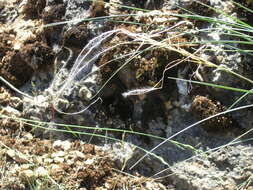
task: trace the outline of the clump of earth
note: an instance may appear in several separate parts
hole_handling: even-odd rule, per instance
[[[0,123],[0,165],[3,170],[0,176],[0,189],[129,189],[207,190],[216,189],[253,189],[253,174],[252,122],[252,109],[245,109],[211,118],[197,126],[185,129],[198,121],[225,111],[243,94],[179,80],[171,80],[171,77],[212,83],[246,89],[250,89],[250,83],[218,68],[211,68],[203,63],[213,63],[250,79],[253,71],[251,66],[252,60],[251,55],[238,51],[225,51],[229,48],[221,43],[208,43],[204,46],[188,43],[193,41],[238,40],[233,36],[224,34],[225,29],[229,31],[226,24],[231,18],[216,12],[210,6],[251,24],[251,15],[228,0],[224,1],[203,0],[199,2],[182,0],[178,1],[168,0],[155,1],[117,0],[100,1],[64,0],[14,0],[0,2],[0,74],[1,78],[0,97],[1,118]],[[179,17],[185,10],[224,21],[220,23],[213,23]],[[247,96],[238,105],[252,105],[252,96]],[[234,43],[231,48],[249,49],[253,47]],[[237,1],[250,8],[249,2]],[[203,64],[195,64],[195,60],[200,60]],[[192,36],[188,31],[194,31]]]

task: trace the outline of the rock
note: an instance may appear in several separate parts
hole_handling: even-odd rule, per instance
[[[65,151],[70,149],[71,145],[71,143],[70,142],[66,140],[67,141],[64,141],[58,140],[54,142],[53,145],[54,148],[60,148]]]
[[[19,173],[19,175],[23,180],[27,181],[31,181],[35,176],[35,174],[32,170],[28,169],[26,170],[24,170]]]
[[[44,177],[48,176],[48,171],[43,167],[38,167],[35,171],[35,175],[38,177]]]

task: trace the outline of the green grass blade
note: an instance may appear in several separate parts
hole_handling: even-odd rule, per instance
[[[228,110],[231,109],[237,104],[241,101],[247,96],[248,96],[248,95],[253,93],[253,89],[250,90],[244,94],[233,103],[228,109]]]
[[[0,118],[4,118],[11,119],[24,123],[31,125],[35,128],[41,126],[53,125],[66,128],[68,130],[64,130],[66,131],[76,136],[78,133],[74,129],[94,130],[108,131],[113,132],[123,133],[136,135],[149,137],[152,138],[159,140],[165,140],[166,138],[158,136],[152,134],[137,132],[138,131],[120,129],[108,128],[104,128],[100,127],[100,128],[85,126],[78,125],[64,124],[59,123],[45,122],[37,120],[34,120],[22,118],[15,118],[0,114]],[[185,144],[175,141],[169,141],[176,146],[181,149],[188,149],[195,150],[194,147],[188,146],[190,145]],[[56,131],[59,129],[53,129]],[[47,128],[46,128],[48,130],[52,130]]]
[[[99,134],[86,132],[77,131],[73,131],[70,133],[75,133],[77,135],[82,135],[93,136],[97,137],[104,138],[114,141],[118,142],[122,142],[122,140],[117,139],[113,137],[108,136]],[[164,164],[168,166],[170,165],[161,157],[153,153],[149,153],[149,151],[139,146],[137,146],[133,144],[128,142],[130,144],[134,147],[139,149],[152,156],[160,161]],[[49,130],[48,128],[43,126],[43,125],[34,124],[29,122],[26,122],[21,120],[23,124],[30,126],[34,128],[34,127],[39,128],[45,130]],[[65,133],[69,133],[69,131],[64,129],[62,129],[50,128],[50,131],[55,131]],[[10,118],[15,120],[17,121],[21,121],[17,118]],[[0,115],[1,117],[5,117],[6,116]],[[44,123],[46,122],[41,122]],[[66,126],[65,124],[64,126]]]
[[[197,0],[194,1],[208,8],[213,10],[218,13],[223,15],[226,16],[226,17],[231,19],[237,23],[238,23],[246,28],[248,28],[253,29],[253,26],[250,25],[245,22],[244,22],[241,20],[235,17],[228,14],[223,11],[210,6]]]
[[[243,6],[243,5],[232,0],[233,3],[239,7],[247,11],[248,12],[253,14],[253,10],[247,7]]]

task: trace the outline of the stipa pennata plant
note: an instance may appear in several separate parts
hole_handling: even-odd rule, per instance
[[[199,65],[203,65],[228,72],[246,80],[245,77],[241,76],[225,67],[216,65],[198,56],[197,54],[188,52],[177,43],[176,44],[170,43],[176,36],[180,37],[188,32],[180,34],[171,32],[171,30],[182,25],[193,25],[190,21],[184,20],[178,22],[172,26],[158,30],[155,30],[149,33],[139,33],[131,32],[125,29],[118,29],[105,32],[91,40],[83,49],[71,67],[66,61],[55,75],[51,85],[43,93],[33,97],[20,92],[24,95],[25,108],[24,112],[28,117],[36,115],[36,119],[44,119],[41,113],[44,113],[53,110],[59,113],[72,115],[75,114],[80,114],[86,111],[88,107],[100,100],[99,93],[103,88],[115,75],[118,71],[128,64],[135,57],[139,55],[143,52],[142,48],[146,50],[154,48],[161,48],[178,53],[185,57],[185,60],[193,62]],[[137,44],[138,47],[132,52],[127,55],[121,56],[127,59],[104,84],[100,84],[99,79],[99,74],[100,68],[95,64],[99,57],[120,46],[126,45],[127,44]],[[147,93],[155,90],[161,86],[157,84],[154,86],[146,87],[138,89],[132,89],[122,94],[125,97]],[[127,41],[121,41],[118,43],[108,45],[107,41],[116,36],[123,36],[128,36]],[[162,15],[169,15],[180,16],[175,14],[166,12],[154,12],[152,13],[146,13],[154,16],[155,14]],[[165,40],[158,37],[165,33],[170,33]],[[168,62],[168,67],[164,68],[167,70],[171,68]],[[177,65],[176,62],[173,66]],[[110,60],[111,63],[114,60]]]
[[[169,50],[180,52],[187,55],[186,51],[181,50],[177,47],[172,45],[166,44],[166,42],[159,42],[152,39],[156,34],[135,33],[124,29],[117,29],[115,30],[107,31],[98,36],[93,39],[85,46],[76,59],[74,63],[70,68],[67,62],[63,64],[63,65],[55,75],[51,85],[41,94],[34,97],[25,94],[16,89],[16,91],[24,95],[25,101],[29,102],[30,105],[47,108],[50,107],[61,113],[68,114],[76,114],[81,113],[87,109],[90,105],[99,100],[98,93],[103,88],[99,88],[97,84],[98,74],[100,68],[95,65],[95,63],[100,56],[119,46],[127,44],[137,44],[139,47],[131,53],[120,57],[130,57],[120,69],[126,65],[135,56],[140,54],[139,50],[143,45],[147,45],[158,48],[167,46]],[[124,35],[128,37],[129,41],[117,43],[111,46],[106,45],[110,38],[116,35]],[[72,100],[77,96],[86,102],[84,105],[75,107],[75,110],[69,109]],[[168,30],[159,31],[158,34],[169,31]],[[6,83],[10,85],[8,82],[3,79]],[[141,92],[135,91],[139,93],[143,93],[141,90]]]
[[[72,67],[68,70],[68,62],[65,62],[63,65],[55,75],[53,80],[50,86],[45,90],[43,94],[33,97],[26,98],[26,102],[28,102],[36,107],[39,107],[36,112],[40,111],[44,109],[46,110],[51,107],[55,110],[60,113],[69,114],[76,114],[84,112],[89,106],[93,104],[92,100],[97,87],[97,72],[98,68],[94,64],[100,55],[108,51],[114,47],[103,48],[103,44],[114,34],[118,31],[114,30],[113,31],[105,32],[93,39],[85,46],[76,59]],[[77,109],[73,111],[73,103],[75,98],[78,97],[84,101],[84,105],[75,105]],[[29,113],[31,110],[29,105],[25,112]],[[72,113],[68,113],[67,110],[71,108],[72,105]]]
[[[52,96],[52,102],[53,106],[58,112],[66,114],[76,114],[81,113],[98,100],[100,99],[97,97],[99,89],[97,85],[97,81],[99,68],[94,64],[100,56],[121,45],[131,43],[137,43],[141,44],[144,43],[143,38],[139,34],[135,34],[130,32],[126,30],[118,29],[105,32],[91,40],[83,49],[77,58],[74,64],[69,72],[67,70],[65,65],[61,68],[55,77],[51,85],[47,90]],[[69,113],[62,111],[60,105],[58,105],[62,103],[62,98],[69,96],[74,94],[77,89],[78,91],[78,96],[82,96],[85,101],[90,102],[84,108],[76,112]],[[120,43],[112,46],[106,47],[105,44],[113,35],[119,35],[121,34],[127,35],[132,38],[132,42]],[[68,73],[65,81],[61,76],[66,76],[66,73]],[[93,99],[96,97],[96,100]]]
[[[33,97],[25,94],[16,89],[20,93],[24,96],[27,102],[31,105],[47,108],[51,107],[60,113],[69,114],[76,114],[84,112],[90,105],[99,100],[98,94],[104,86],[103,84],[100,89],[97,84],[98,72],[101,69],[94,64],[100,56],[119,46],[127,44],[138,44],[139,47],[133,52],[124,56],[129,57],[115,73],[116,73],[132,60],[132,58],[143,53],[139,50],[145,45],[149,45],[149,49],[154,48],[163,48],[180,54],[186,57],[188,61],[190,61],[229,72],[236,75],[236,73],[233,73],[228,69],[224,67],[220,67],[196,55],[189,52],[182,48],[177,44],[168,43],[171,39],[164,39],[161,41],[156,40],[153,38],[168,32],[172,29],[183,24],[192,24],[188,21],[181,21],[174,26],[147,34],[145,33],[137,33],[131,32],[125,29],[118,29],[105,32],[91,40],[83,49],[70,69],[67,68],[67,62],[60,68],[49,87],[43,94]],[[106,44],[113,35],[125,35],[131,40],[107,47]],[[155,87],[149,87],[142,89],[135,89],[122,94],[126,97],[132,95],[136,95],[149,92],[155,90]],[[73,99],[78,96],[86,102],[84,105],[78,105],[73,109],[69,109]],[[2,78],[3,81],[7,84],[9,83]],[[115,74],[114,74],[108,79],[110,80]],[[170,36],[173,38],[176,36]]]
[[[69,66],[67,62],[59,69],[49,87],[42,93],[35,96],[26,94],[17,89],[2,77],[0,79],[14,90],[23,96],[24,108],[24,115],[30,117],[36,116],[34,118],[44,120],[43,113],[53,110],[66,114],[75,114],[84,112],[88,107],[98,100],[99,100],[97,95],[98,89],[97,81],[99,68],[94,64],[101,55],[123,44],[116,44],[106,48],[106,42],[114,35],[120,35],[120,34],[128,36],[131,40],[124,44],[132,43],[136,43],[141,46],[144,44],[151,44],[150,40],[152,37],[145,34],[139,34],[120,29],[105,32],[91,40],[83,49],[75,61],[73,66]],[[84,101],[79,101],[75,106],[73,106],[73,101],[77,96]],[[128,56],[135,56],[135,52]],[[45,118],[46,122],[49,119]],[[82,105],[77,104],[80,102]],[[92,98],[98,98],[95,100]]]
[[[92,105],[99,100],[99,93],[103,88],[115,75],[114,73],[103,85],[98,84],[99,74],[100,68],[94,64],[100,56],[109,52],[113,49],[126,44],[138,44],[138,48],[127,55],[123,55],[128,58],[123,65],[118,68],[115,72],[116,73],[131,61],[135,57],[142,53],[141,49],[144,45],[148,45],[150,47],[144,49],[161,48],[178,53],[187,58],[187,61],[189,61],[228,72],[246,80],[246,78],[230,70],[224,66],[218,66],[198,56],[197,54],[191,53],[181,47],[178,43],[174,44],[169,42],[174,38],[179,37],[187,33],[187,32],[180,34],[171,32],[169,31],[184,24],[189,25],[193,24],[185,19],[184,21],[180,21],[172,26],[158,30],[151,31],[149,34],[145,33],[139,33],[131,32],[125,29],[118,29],[105,32],[91,40],[83,49],[75,61],[73,66],[69,66],[67,62],[62,66],[56,74],[50,86],[41,94],[34,97],[25,94],[16,89],[20,93],[25,96],[25,102],[27,102],[27,112],[31,113],[29,110],[31,106],[40,107],[36,112],[40,112],[43,109],[48,110],[50,107],[60,113],[67,114],[76,114],[84,112],[91,105]],[[122,94],[125,98],[132,95],[137,95],[153,91],[160,87],[158,83],[154,86],[146,87],[139,89],[130,90]],[[115,35],[124,35],[128,37],[128,41],[117,44],[113,44],[112,46],[107,46],[107,42]],[[146,13],[152,16],[156,15],[166,15],[181,16],[173,13],[163,12],[156,12],[152,13]],[[170,33],[171,35],[165,39],[157,40],[164,33]],[[77,96],[81,101],[73,103]],[[171,68],[169,65],[165,70]],[[3,79],[6,84],[9,83]],[[188,17],[183,15],[180,17]],[[181,44],[183,47],[186,44]]]

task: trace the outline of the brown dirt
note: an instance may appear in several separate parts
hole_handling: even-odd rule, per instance
[[[0,73],[3,77],[14,85],[18,87],[23,85],[29,80],[33,73],[48,65],[52,64],[54,56],[52,49],[48,47],[48,46],[44,40],[43,30],[41,29],[42,21],[37,19],[24,19],[25,15],[29,13],[34,14],[34,10],[30,8],[31,2],[24,7],[20,14],[10,25],[8,22],[1,24],[0,33],[0,51],[1,49],[0,58],[1,56],[0,65]],[[38,2],[35,6],[40,5]]]
[[[98,147],[78,141],[61,141],[43,140],[38,138],[34,138],[32,134],[28,132],[23,132],[14,138],[11,132],[9,130],[8,134],[1,132],[0,151],[0,166],[2,169],[2,176],[0,182],[0,189],[31,189],[36,186],[40,189],[53,188],[60,186],[65,189],[88,189],[93,190],[106,189],[110,190],[115,189],[129,188],[142,189],[146,184],[150,183],[160,189],[166,189],[163,185],[154,182],[150,179],[143,177],[135,177],[122,173],[118,167],[115,160],[112,160],[108,154],[104,152]]]

